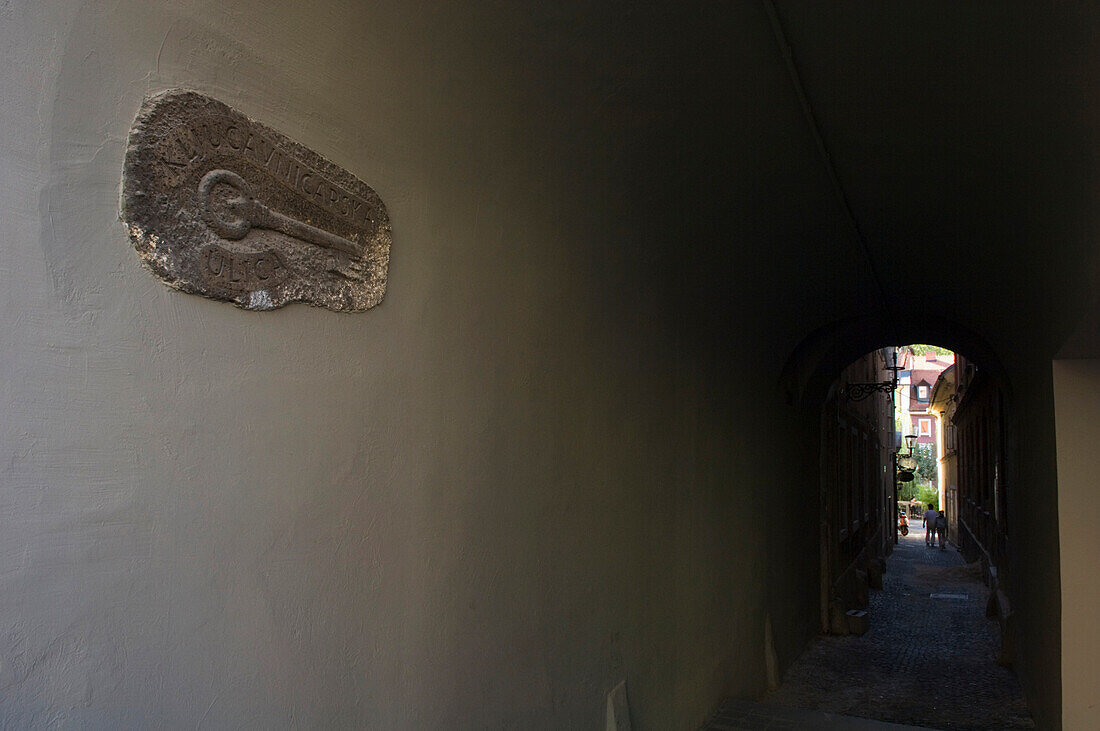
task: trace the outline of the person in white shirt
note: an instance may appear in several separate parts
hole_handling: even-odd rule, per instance
[[[923,523],[926,530],[926,537],[925,535],[926,546],[935,547],[936,522],[940,513],[930,505],[927,510],[923,513]]]

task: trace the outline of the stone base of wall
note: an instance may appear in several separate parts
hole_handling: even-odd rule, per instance
[[[865,547],[856,558],[839,576],[832,586],[829,608],[829,634],[846,635],[851,632],[848,611],[854,609],[861,610],[868,606],[870,589],[881,590],[883,577],[886,566],[880,548],[883,543],[881,529],[874,534]]]

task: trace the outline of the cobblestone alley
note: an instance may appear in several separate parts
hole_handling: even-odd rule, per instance
[[[872,591],[869,608],[870,628],[864,636],[816,637],[785,675],[781,687],[757,704],[729,701],[705,729],[807,728],[805,709],[819,712],[822,728],[854,728],[855,717],[939,729],[958,730],[1035,728],[1013,672],[995,663],[1000,641],[997,622],[985,618],[986,587],[980,582],[978,564],[967,565],[956,550],[927,549],[919,525],[897,545],[888,561],[883,591]]]

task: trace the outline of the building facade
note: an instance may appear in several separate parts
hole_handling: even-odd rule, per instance
[[[947,515],[949,525],[948,536],[952,543],[958,544],[958,489],[957,428],[953,421],[957,403],[956,394],[958,390],[957,373],[966,371],[965,359],[956,354],[954,363],[941,373],[932,390],[929,405],[929,412],[935,416],[937,471],[938,476],[937,485],[940,505]]]
[[[941,373],[954,362],[954,354],[945,355],[932,352],[915,353],[909,348],[905,348],[906,355],[901,362],[907,367],[903,374],[905,381],[905,392],[902,398],[903,403],[904,421],[907,428],[906,434],[915,435],[917,448],[932,456],[937,455],[939,448],[939,437],[936,426],[936,415],[930,410],[933,390]],[[938,490],[940,487],[937,476],[931,476]]]
[[[821,456],[822,472],[821,507],[822,525],[821,538],[822,630],[836,634],[847,634],[845,611],[866,608],[869,589],[881,589],[884,560],[892,548],[896,519],[896,508],[893,484],[893,402],[891,393],[877,391],[867,394],[852,386],[890,383],[894,374],[885,367],[892,364],[893,348],[885,348],[870,353],[845,368],[838,379],[832,397],[823,407]]]

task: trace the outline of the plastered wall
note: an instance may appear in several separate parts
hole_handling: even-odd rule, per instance
[[[1062,721],[1065,728],[1088,728],[1096,723],[1097,689],[1100,684],[1095,665],[1095,654],[1100,645],[1100,635],[1095,620],[1097,603],[1100,599],[1095,578],[1095,558],[1100,550],[1100,544],[1095,527],[1100,516],[1095,495],[1093,470],[1089,457],[1096,438],[1095,415],[1100,407],[1100,362],[1095,359],[1054,361],[1054,385],[1056,398],[1059,484],[1058,504],[1061,564],[1062,692]]]
[[[777,413],[772,384],[793,337],[771,335],[760,296],[776,260],[745,262],[740,288],[705,294],[715,277],[706,254],[728,248],[728,240],[684,219],[723,202],[698,198],[682,169],[714,151],[673,135],[688,73],[663,71],[663,59],[700,41],[694,30],[655,22],[643,29],[593,10],[598,39],[553,9],[447,4],[69,2],[0,7],[3,95],[0,148],[0,446],[0,725],[134,727],[599,728],[607,690],[626,678],[633,719],[639,729],[694,728],[727,693],[750,698],[764,688],[763,622],[770,612],[781,659],[788,662],[814,628],[814,516],[806,515],[802,542],[768,537],[803,504],[785,485],[804,484],[816,463],[813,429],[792,412]],[[394,233],[388,294],[378,309],[349,317],[303,306],[257,314],[173,291],[142,270],[116,214],[127,131],[144,94],[179,85],[213,95],[336,161],[372,185],[389,207]],[[742,52],[768,61],[733,78],[745,87],[783,77],[762,34]],[[654,60],[603,43],[610,23],[650,44]],[[737,226],[749,241],[772,223],[749,206]],[[786,103],[745,120],[745,133],[765,134]],[[793,443],[806,445],[805,456],[779,459]],[[657,116],[635,129],[639,108]],[[800,130],[789,148],[809,150]],[[659,164],[686,157],[677,173]],[[746,194],[738,181],[721,195]]]

